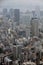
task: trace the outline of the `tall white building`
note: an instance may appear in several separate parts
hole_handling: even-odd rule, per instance
[[[35,18],[32,18],[31,23],[31,32],[32,36],[38,36],[39,34],[39,19]]]

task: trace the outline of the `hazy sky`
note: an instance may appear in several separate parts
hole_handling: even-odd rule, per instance
[[[32,9],[36,7],[34,6],[40,6],[41,10],[43,7],[43,0],[0,0],[0,8],[7,8],[5,7],[10,8],[14,8],[27,9]]]

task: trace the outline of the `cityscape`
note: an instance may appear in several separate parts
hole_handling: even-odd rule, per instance
[[[0,10],[0,65],[43,65],[43,10],[41,10],[39,6],[36,6],[35,9],[30,10],[28,9],[27,9],[23,11],[22,9],[22,11],[18,8],[13,8],[7,9],[9,8],[4,8]]]

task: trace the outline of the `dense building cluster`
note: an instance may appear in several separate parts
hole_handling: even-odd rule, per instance
[[[43,65],[43,13],[42,15],[43,11],[36,10],[32,11],[21,12],[19,9],[12,9],[8,10],[5,8],[6,9],[2,9],[4,10],[0,12],[0,65]]]

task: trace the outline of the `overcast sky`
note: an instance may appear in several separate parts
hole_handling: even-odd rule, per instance
[[[34,9],[36,5],[37,6],[40,6],[41,9],[43,9],[43,0],[0,0],[0,8],[14,8],[27,9]]]

